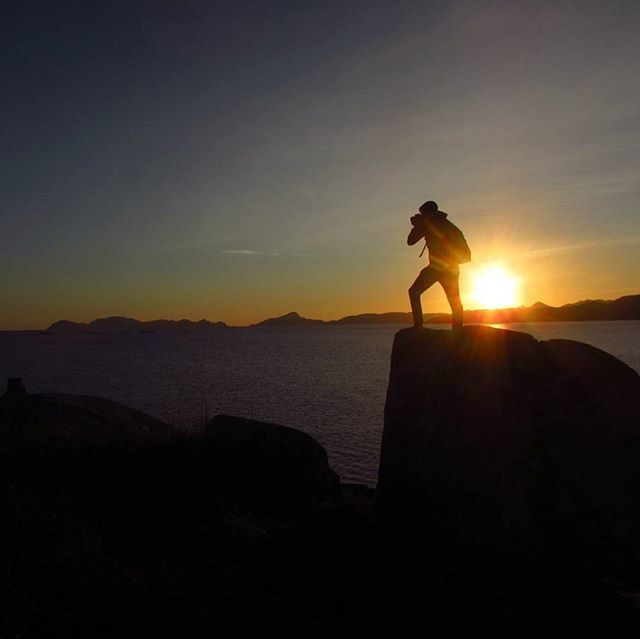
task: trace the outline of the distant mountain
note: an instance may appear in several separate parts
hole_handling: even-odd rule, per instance
[[[606,300],[586,300],[577,304],[568,304],[563,306],[558,309],[566,320],[570,321],[591,320],[613,320],[640,319],[640,295],[633,295],[631,296],[625,296],[612,301]]]
[[[282,326],[314,325],[319,325],[328,324],[324,320],[310,319],[302,317],[296,312],[291,312],[282,316],[266,319],[250,326],[255,327]]]
[[[391,312],[379,314],[373,313],[368,313],[348,316],[335,320],[323,320],[306,318],[295,312],[291,312],[281,316],[267,319],[250,326],[253,327],[271,326],[316,325],[351,325],[374,324],[406,324],[412,322],[412,317],[411,313],[405,312]],[[425,320],[434,319],[442,317],[449,317],[445,314],[425,314]]]
[[[548,306],[540,301],[529,307],[488,310],[470,310],[464,312],[465,323],[501,323],[563,321],[631,320],[640,319],[640,295],[623,296],[615,300],[586,300],[557,307]],[[446,323],[450,321],[450,315],[446,314],[426,321],[430,323]]]
[[[218,329],[228,327],[224,322],[210,322],[203,319],[197,322],[185,319],[179,320],[167,320],[163,319],[148,321],[141,321],[130,318],[115,316],[114,317],[100,318],[88,323],[80,323],[63,320],[53,323],[47,330],[54,333],[77,333],[81,332],[96,333],[106,333],[132,331],[180,330],[185,331]]]
[[[464,315],[466,323],[525,323],[557,321],[608,320],[640,319],[640,295],[620,297],[615,300],[586,300],[557,307],[550,306],[540,301],[528,307],[524,306],[515,308],[499,309],[465,310]],[[407,312],[369,313],[348,316],[338,319],[328,321],[304,318],[295,311],[282,316],[265,320],[251,326],[302,325],[347,325],[412,324],[412,314]],[[451,315],[446,313],[424,314],[425,323],[436,324],[451,322]]]
[[[539,301],[528,307],[524,306],[516,308],[499,309],[465,310],[464,317],[466,323],[524,323],[556,321],[623,320],[640,320],[640,295],[631,295],[612,300],[585,300],[556,307],[551,306]],[[117,316],[97,319],[88,323],[79,323],[63,320],[54,323],[47,330],[54,333],[76,333],[80,332],[99,333],[134,331],[178,330],[184,331],[220,329],[228,326],[223,322],[210,322],[203,319],[196,322],[189,320],[168,320],[162,319],[143,322],[135,319]],[[408,312],[368,313],[346,316],[342,318],[328,321],[303,317],[295,311],[281,316],[267,319],[250,326],[254,327],[291,326],[412,324],[412,315]],[[424,315],[425,322],[431,324],[448,323],[452,320],[449,313],[433,313]]]
[[[565,307],[570,307],[584,305],[582,304],[588,303],[601,302],[605,303],[612,300],[597,299],[593,300],[591,299],[587,299],[585,300],[581,300],[563,305]]]
[[[389,312],[380,314],[369,313],[347,316],[337,320],[332,320],[325,323],[331,324],[337,324],[341,325],[348,324],[404,324],[412,322],[412,313],[404,312]],[[426,321],[440,316],[444,314],[431,314],[424,315]]]

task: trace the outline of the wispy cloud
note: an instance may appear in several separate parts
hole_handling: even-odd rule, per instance
[[[298,193],[307,197],[311,199],[316,199],[316,194],[312,191],[305,187],[300,185],[295,185],[294,190]]]
[[[523,253],[521,257],[537,257],[561,254],[585,250],[598,247],[609,246],[631,245],[640,243],[640,236],[635,237],[614,239],[595,241],[538,249]]]
[[[248,249],[230,249],[228,250],[223,250],[222,253],[227,254],[253,255],[262,255],[266,254],[265,252]]]
[[[298,253],[287,253],[273,252],[261,251],[250,249],[229,249],[220,251],[224,254],[247,255],[259,255],[275,257],[308,257],[308,254]]]

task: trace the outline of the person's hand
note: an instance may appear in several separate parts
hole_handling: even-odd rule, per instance
[[[414,214],[410,219],[412,226],[417,227],[421,227],[423,223],[423,219],[421,214]]]

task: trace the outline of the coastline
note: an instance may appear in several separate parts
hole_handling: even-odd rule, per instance
[[[215,330],[252,330],[257,329],[265,331],[289,329],[294,330],[312,328],[316,329],[325,328],[347,327],[352,328],[371,328],[380,327],[401,329],[410,326],[410,323],[384,322],[340,323],[336,321],[327,321],[320,324],[304,324],[244,325],[228,325],[223,329]],[[16,334],[49,335],[111,335],[120,333],[125,334],[181,333],[183,334],[213,332],[209,329],[163,329],[149,330],[133,328],[129,329],[105,331],[96,331],[86,330],[61,333],[44,329],[12,329],[0,330],[0,335]],[[464,321],[465,326],[477,325],[486,326],[524,326],[540,324],[598,323],[621,322],[638,322],[640,318],[597,318],[575,319],[544,319],[500,321]],[[425,325],[434,328],[447,327],[450,323],[449,319],[425,320]]]

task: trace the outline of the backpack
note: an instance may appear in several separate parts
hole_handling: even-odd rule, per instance
[[[448,251],[454,259],[453,261],[458,264],[466,263],[471,261],[471,252],[464,236],[460,229],[448,220],[443,220],[443,231]],[[427,247],[427,243],[425,240],[425,244],[419,256],[421,258]]]
[[[467,263],[471,261],[471,252],[467,242],[463,234],[457,226],[447,220],[446,221],[446,230],[445,232],[446,238],[451,254],[455,257],[455,261],[459,264]]]

